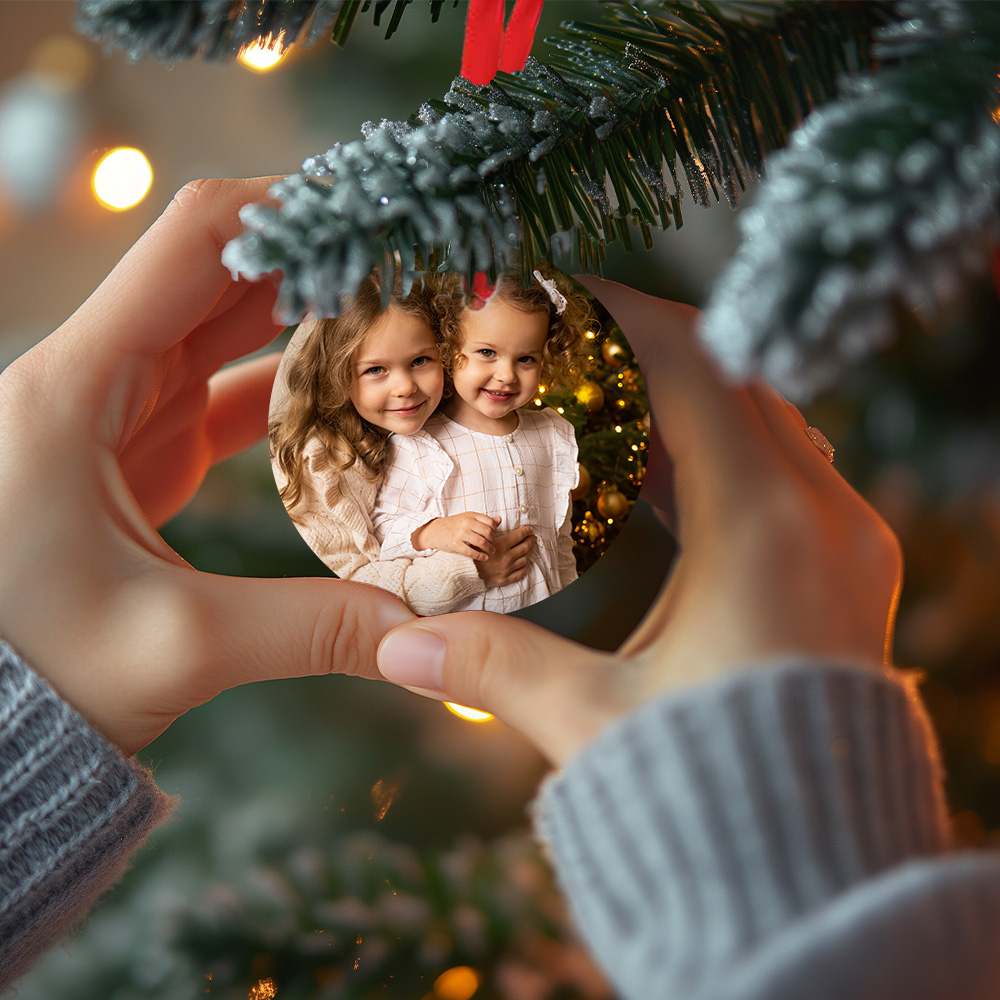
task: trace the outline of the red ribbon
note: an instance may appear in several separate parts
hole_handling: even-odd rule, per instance
[[[471,83],[481,86],[490,83],[498,70],[513,72],[523,69],[532,46],[543,0],[517,0],[505,30],[503,22],[505,0],[470,0],[466,23],[461,75]]]

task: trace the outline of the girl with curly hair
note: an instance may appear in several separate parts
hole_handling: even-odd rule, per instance
[[[552,408],[530,406],[542,380],[578,380],[590,313],[584,297],[559,286],[563,280],[536,269],[532,286],[523,286],[519,273],[506,273],[488,300],[450,298],[441,320],[442,356],[453,392],[416,434],[389,436],[389,459],[375,507],[374,523],[383,559],[446,552],[483,560],[492,550],[496,533],[530,525],[535,541],[525,576],[455,602],[451,610],[479,609],[506,612],[526,607],[560,590],[578,576],[572,548],[571,493],[578,480],[577,445],[573,426]]]
[[[269,437],[273,467],[284,504],[301,535],[325,564],[339,577],[376,585],[399,596],[419,615],[439,614],[489,588],[517,581],[527,570],[527,554],[533,544],[527,529],[496,538],[487,552],[463,553],[445,550],[406,557],[383,557],[371,522],[377,490],[389,463],[389,440],[417,433],[438,406],[445,386],[438,329],[441,308],[459,293],[455,278],[425,275],[406,298],[401,297],[398,277],[388,308],[381,307],[381,272],[377,269],[363,281],[347,309],[338,318],[308,320],[298,328],[280,367],[273,398]]]

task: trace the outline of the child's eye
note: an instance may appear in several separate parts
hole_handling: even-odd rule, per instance
[[[496,357],[496,351],[492,349],[479,349],[475,352],[479,355],[485,358],[490,359]]]
[[[434,360],[431,356],[420,356],[411,361],[411,367],[422,367]]]
[[[362,376],[368,375],[377,376],[383,374],[386,369],[382,366],[373,366],[361,372]]]
[[[519,363],[526,364],[537,364],[537,360],[534,356],[526,355],[518,358]]]

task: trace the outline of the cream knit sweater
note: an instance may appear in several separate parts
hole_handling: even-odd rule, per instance
[[[380,561],[380,544],[374,533],[372,518],[379,483],[365,477],[358,462],[343,472],[334,472],[324,446],[317,438],[311,438],[303,452],[303,488],[301,500],[290,513],[302,537],[328,568],[340,578],[378,586],[398,596],[417,614],[427,616],[445,613],[486,589],[471,558],[441,551],[415,559],[400,558]],[[285,479],[275,465],[275,476],[280,488]]]

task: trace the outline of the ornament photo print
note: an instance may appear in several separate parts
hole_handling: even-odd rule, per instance
[[[337,577],[380,586],[403,599],[416,614],[431,615],[461,610],[518,611],[556,593],[593,565],[615,538],[636,499],[644,475],[649,431],[647,396],[635,358],[613,318],[572,278],[542,262],[526,287],[519,272],[503,275],[493,287],[479,274],[469,290],[460,275],[419,274],[411,293],[403,299],[398,280],[387,308],[382,308],[382,276],[376,268],[336,319],[306,319],[292,335],[278,371],[271,400],[269,438],[272,467],[284,506],[307,544]]]

